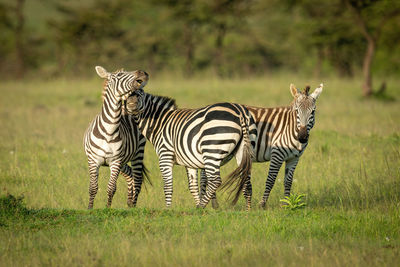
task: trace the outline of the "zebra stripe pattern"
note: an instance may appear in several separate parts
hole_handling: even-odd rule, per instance
[[[144,169],[143,160],[144,155],[145,137],[139,132],[136,124],[128,115],[124,114],[122,102],[125,99],[134,91],[143,88],[148,80],[148,74],[141,70],[130,72],[121,70],[113,73],[107,72],[103,67],[97,66],[96,71],[100,77],[106,79],[104,85],[102,110],[93,120],[86,131],[84,137],[84,146],[88,161],[90,179],[89,192],[89,209],[93,208],[93,204],[95,196],[98,190],[98,175],[100,166],[110,166],[110,177],[107,188],[108,200],[107,207],[111,206],[113,196],[116,190],[116,182],[120,171],[126,179],[128,187],[128,198],[127,202],[130,207],[135,206],[141,187]],[[131,162],[131,167],[126,163]]]
[[[252,152],[251,143],[255,144],[256,132],[256,126],[248,110],[242,105],[230,103],[220,103],[197,109],[176,109],[175,100],[166,97],[156,96],[137,90],[135,94],[128,98],[126,103],[128,113],[133,115],[139,126],[140,130],[153,145],[159,158],[159,165],[164,181],[164,190],[167,207],[172,204],[172,168],[174,164],[186,166],[189,182],[189,188],[195,200],[197,206],[205,207],[216,190],[222,182],[220,176],[220,166],[235,156],[238,162],[239,166],[231,175],[240,181],[246,180],[250,173]],[[204,169],[208,184],[207,190],[200,200],[198,193],[197,174],[197,168]]]
[[[265,108],[253,107],[247,106],[247,107],[254,119],[257,126],[257,137],[254,162],[263,162],[270,161],[270,166],[264,194],[259,204],[264,209],[269,196],[275,182],[276,177],[284,161],[285,162],[284,195],[289,196],[290,194],[294,172],[300,157],[304,152],[308,144],[309,134],[315,123],[315,119],[316,101],[322,91],[323,86],[322,84],[311,94],[309,94],[309,86],[302,92],[298,90],[291,83],[290,90],[294,98],[293,102],[288,107]],[[201,191],[203,191],[207,181],[203,178],[201,181]],[[246,191],[251,193],[251,185],[250,178],[246,186],[250,187]],[[217,197],[213,196],[214,202]]]

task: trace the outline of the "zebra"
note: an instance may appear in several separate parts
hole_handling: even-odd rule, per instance
[[[159,158],[159,166],[163,177],[166,206],[170,208],[172,201],[172,171],[173,165],[182,165],[186,167],[189,183],[189,189],[198,207],[205,207],[216,190],[222,182],[220,176],[220,167],[235,156],[239,167],[228,176],[233,179],[240,178],[238,182],[239,191],[244,188],[245,197],[249,197],[246,187],[251,168],[252,156],[256,135],[256,125],[248,110],[242,105],[231,103],[219,103],[196,109],[178,109],[174,99],[146,93],[142,90],[138,90],[126,100],[127,112],[135,118],[140,130],[153,145]],[[203,197],[200,199],[198,193],[197,168],[203,169],[209,185]]]
[[[86,131],[84,137],[84,147],[87,157],[90,177],[89,194],[89,203],[88,208],[92,209],[95,196],[98,190],[98,175],[100,166],[110,166],[110,177],[107,188],[108,200],[107,207],[111,207],[112,199],[116,189],[116,182],[120,171],[127,180],[128,188],[128,198],[127,203],[129,207],[135,207],[141,187],[143,175],[145,169],[143,163],[144,154],[145,138],[138,130],[137,125],[132,121],[128,115],[123,115],[122,101],[126,99],[133,91],[143,88],[146,84],[149,77],[146,72],[139,70],[130,72],[121,70],[111,73],[99,65],[95,67],[97,73],[100,77],[105,79],[102,97],[103,99],[102,110],[92,121]],[[132,167],[128,166],[127,162],[131,162]]]
[[[285,107],[265,108],[246,106],[253,117],[257,126],[257,134],[254,162],[263,162],[270,161],[269,171],[264,193],[262,199],[259,204],[264,209],[281,165],[285,162],[284,195],[289,196],[290,194],[294,172],[300,157],[304,152],[308,144],[309,134],[315,123],[315,119],[316,101],[324,88],[322,83],[313,93],[309,94],[310,87],[308,85],[303,92],[299,91],[292,83],[289,88],[294,99],[290,105]],[[207,180],[201,169],[200,195],[204,194],[207,184]],[[214,206],[218,206],[215,193],[212,198]],[[249,180],[247,190],[251,195],[251,183]],[[230,184],[228,180],[222,187],[228,187]]]

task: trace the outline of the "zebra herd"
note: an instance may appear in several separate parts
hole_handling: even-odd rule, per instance
[[[91,122],[84,136],[84,146],[88,161],[90,178],[89,193],[89,209],[93,208],[94,199],[98,189],[98,174],[100,166],[110,166],[110,176],[107,188],[108,199],[107,207],[111,206],[113,196],[116,190],[116,182],[120,173],[126,178],[128,187],[128,206],[135,207],[145,174],[145,168],[143,162],[146,139],[153,145],[159,160],[159,165],[164,183],[165,202],[167,207],[172,205],[173,181],[172,169],[174,164],[185,166],[187,172],[190,192],[194,199],[196,206],[204,208],[211,199],[213,208],[218,208],[216,190],[220,187],[227,188],[234,185],[234,194],[233,204],[237,201],[242,191],[246,201],[246,208],[250,209],[252,196],[251,173],[252,162],[271,162],[263,196],[260,205],[264,209],[281,165],[285,162],[285,176],[284,180],[285,196],[289,195],[296,166],[308,143],[309,133],[315,122],[316,101],[322,91],[322,84],[310,94],[310,86],[301,91],[290,85],[293,101],[288,107],[261,108],[232,103],[219,103],[196,109],[178,108],[172,98],[152,95],[142,90],[150,78],[146,72],[139,70],[130,72],[122,70],[110,73],[102,67],[96,66],[96,72],[104,80],[102,111]],[[220,167],[229,161],[234,156],[238,166],[223,183],[220,176]],[[200,191],[198,183],[198,170],[200,170]]]

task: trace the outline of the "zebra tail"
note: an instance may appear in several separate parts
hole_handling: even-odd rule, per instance
[[[247,124],[241,118],[241,124],[243,133],[243,137],[242,142],[244,142],[242,160],[238,167],[230,174],[228,176],[224,183],[222,184],[221,189],[226,190],[232,186],[236,181],[236,184],[233,189],[229,193],[229,199],[234,192],[234,197],[232,200],[232,205],[236,204],[245,185],[247,180],[251,173],[252,159],[253,155],[253,151],[251,145],[249,134],[249,128]]]
[[[145,183],[149,183],[152,187],[153,185],[150,178],[149,173],[149,171],[143,163],[142,174],[144,184]]]

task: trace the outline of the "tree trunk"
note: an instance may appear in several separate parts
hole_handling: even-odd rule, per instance
[[[315,65],[314,72],[313,70],[314,75],[312,75],[316,78],[320,78],[321,74],[322,66],[324,57],[323,50],[322,46],[318,45],[317,48],[317,61]]]
[[[24,59],[25,55],[23,39],[23,33],[25,21],[25,18],[23,13],[23,9],[25,1],[26,0],[17,0],[15,11],[17,19],[17,23],[15,29],[15,38],[16,60],[16,64],[17,62],[16,70],[16,74],[18,78],[22,78],[25,72],[25,64]]]
[[[191,77],[193,74],[193,68],[194,54],[195,48],[193,40],[193,30],[191,25],[185,24],[184,29],[184,40],[186,48],[185,55],[185,68],[184,73],[187,77]]]
[[[217,25],[217,35],[215,45],[216,49],[215,56],[215,65],[217,73],[220,77],[224,75],[223,66],[223,42],[225,37],[226,31],[226,25],[223,23],[221,23]]]
[[[363,77],[364,81],[362,87],[363,92],[363,96],[371,96],[373,92],[372,84],[372,80],[371,67],[373,58],[375,53],[376,45],[375,41],[374,39],[370,37],[371,38],[367,38],[368,43],[367,45],[367,49],[364,57],[363,66]]]

